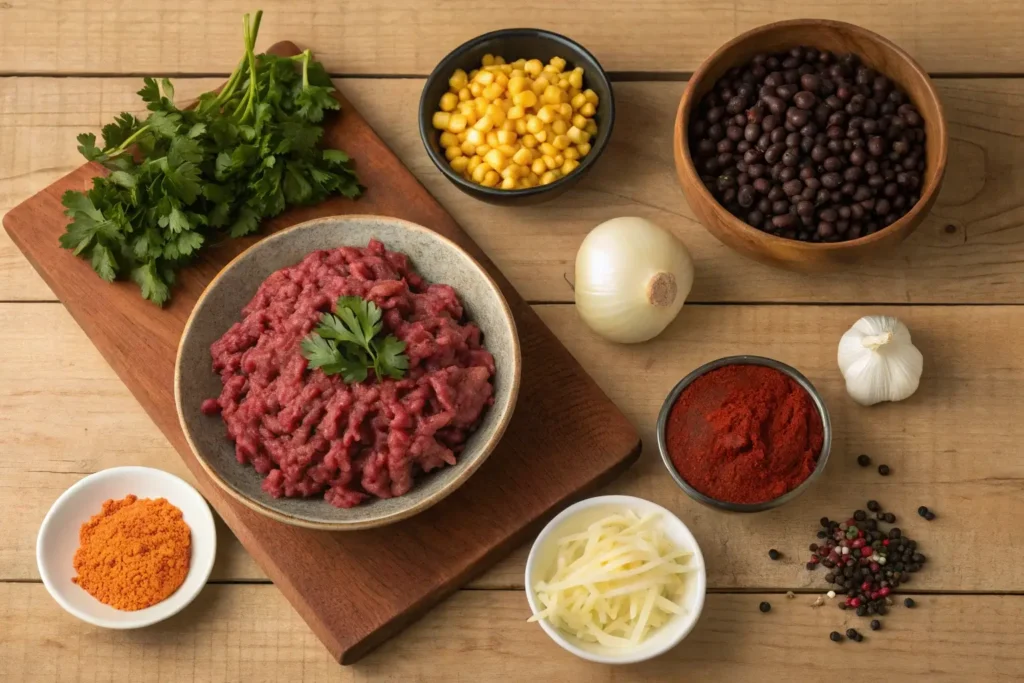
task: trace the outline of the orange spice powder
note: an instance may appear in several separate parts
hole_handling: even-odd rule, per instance
[[[165,499],[140,499],[130,495],[121,500],[109,500],[104,503],[101,512],[82,525],[80,532],[80,546],[74,557],[74,567],[77,573],[73,581],[98,600],[119,610],[132,611],[152,606],[169,597],[184,582],[189,570],[191,555],[191,533],[180,510]]]

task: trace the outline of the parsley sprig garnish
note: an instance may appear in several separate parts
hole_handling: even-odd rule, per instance
[[[302,354],[308,361],[308,368],[319,368],[327,375],[340,374],[346,383],[355,383],[365,381],[372,368],[378,380],[388,377],[401,380],[410,362],[404,352],[407,345],[392,335],[381,338],[382,325],[382,311],[375,303],[353,296],[338,298],[335,313],[324,313],[313,333],[304,338],[301,343]]]
[[[142,295],[160,306],[168,300],[177,270],[191,261],[204,245],[254,233],[262,219],[281,213],[288,205],[316,203],[336,193],[353,199],[362,192],[348,156],[340,150],[320,148],[324,111],[340,109],[329,76],[308,50],[291,58],[254,53],[262,12],[257,12],[251,22],[248,14],[243,21],[245,54],[221,91],[204,93],[192,109],[179,109],[174,103],[174,88],[169,80],[146,78],[139,94],[151,113],[142,120],[126,112],[102,128],[102,146],[92,133],[78,135],[79,150],[86,159],[103,164],[110,172],[108,176],[95,178],[89,192],[66,192],[62,201],[71,220],[60,240],[61,246],[90,261],[95,271],[107,282],[128,276],[140,286]]]

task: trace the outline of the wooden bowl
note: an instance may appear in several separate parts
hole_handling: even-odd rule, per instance
[[[406,221],[381,216],[353,215],[322,218],[305,222],[262,239],[228,264],[207,287],[193,309],[180,342],[174,380],[176,405],[184,434],[202,466],[216,483],[239,502],[261,514],[284,523],[323,530],[357,530],[393,523],[431,507],[458,488],[480,467],[497,444],[510,421],[519,389],[521,358],[519,342],[512,314],[496,283],[478,263],[459,246],[434,231]],[[456,290],[469,319],[480,327],[485,345],[495,360],[493,403],[483,415],[476,431],[469,437],[455,464],[418,476],[412,490],[401,496],[385,499],[374,498],[348,510],[332,506],[321,496],[306,498],[274,498],[262,489],[263,477],[250,465],[237,462],[234,443],[226,438],[222,417],[204,415],[199,408],[205,399],[220,396],[222,381],[213,371],[210,346],[234,324],[263,281],[274,272],[297,263],[313,251],[344,246],[365,247],[371,237],[379,240],[390,250],[407,254],[415,270],[429,282],[449,284]]]
[[[833,270],[894,248],[921,224],[936,199],[946,167],[948,143],[946,121],[939,98],[928,75],[905,51],[881,36],[855,25],[836,21],[801,19],[765,25],[738,36],[721,47],[706,60],[693,75],[679,105],[674,130],[674,153],[677,172],[684,193],[693,211],[708,230],[724,243],[746,256],[766,264],[797,271],[814,272]],[[838,53],[855,53],[866,64],[894,81],[906,92],[924,119],[926,134],[926,165],[920,199],[910,211],[894,223],[875,233],[850,241],[830,243],[811,243],[774,236],[749,225],[726,210],[704,185],[694,165],[689,148],[689,121],[698,103],[728,69],[747,63],[758,53],[780,51],[797,46],[809,46]]]

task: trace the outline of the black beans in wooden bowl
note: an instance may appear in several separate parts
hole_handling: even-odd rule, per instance
[[[697,173],[718,202],[739,219],[771,235],[811,242],[841,242],[876,233],[903,217],[920,199],[926,164],[924,119],[904,92],[885,75],[863,64],[856,54],[838,54],[810,47],[795,47],[785,52],[761,53],[743,65],[729,69],[700,100],[691,119],[689,147]]]

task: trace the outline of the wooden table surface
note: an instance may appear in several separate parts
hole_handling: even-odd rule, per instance
[[[1024,393],[1024,265],[1024,157],[1023,2],[994,0],[983,8],[953,0],[878,3],[873,0],[730,0],[519,2],[514,10],[472,2],[267,0],[259,47],[287,38],[313,50],[377,131],[493,259],[608,394],[640,428],[647,445],[639,463],[608,490],[653,499],[678,513],[693,529],[706,555],[710,593],[699,626],[679,648],[653,662],[621,669],[589,664],[561,651],[532,623],[522,588],[525,547],[355,667],[339,668],[229,532],[223,534],[211,583],[189,610],[160,625],[133,633],[95,629],[62,612],[39,582],[33,547],[40,522],[57,495],[83,476],[116,465],[149,465],[191,478],[177,455],[4,233],[0,232],[0,625],[0,678],[13,681],[556,681],[799,680],[829,661],[873,680],[978,681],[1024,679],[1024,455],[1020,398]],[[901,248],[882,260],[834,276],[802,276],[755,265],[718,243],[694,219],[676,183],[671,154],[671,123],[688,75],[712,49],[742,30],[776,19],[803,16],[845,19],[878,31],[905,47],[935,76],[950,125],[950,160],[943,191],[930,218]],[[241,51],[241,15],[254,7],[239,0],[173,3],[84,0],[0,1],[0,212],[8,209],[80,163],[74,135],[98,128],[122,110],[137,111],[141,75],[171,75],[181,99],[221,83]],[[415,110],[424,76],[449,49],[478,33],[508,25],[538,25],[568,33],[590,48],[614,75],[619,118],[607,155],[577,188],[549,205],[520,209],[491,208],[461,195],[433,169],[418,139]],[[697,506],[675,487],[652,447],[656,412],[673,382],[700,363],[733,353],[758,353],[796,365],[821,390],[833,413],[835,440],[826,476],[803,497],[779,510],[755,516],[729,516]],[[645,216],[670,229],[690,247],[698,271],[690,302],[676,322],[654,342],[622,348],[597,339],[576,318],[570,285],[575,251],[588,229],[621,214]],[[819,517],[847,514],[872,497],[894,510],[930,560],[909,586],[920,607],[896,610],[864,643],[831,644],[827,632],[865,623],[833,608],[810,607],[824,580],[802,566]],[[909,325],[926,361],[920,391],[905,403],[861,409],[848,399],[834,359],[839,337],[860,315],[896,314]],[[862,451],[893,468],[887,479],[854,463]],[[939,513],[930,525],[913,513],[923,503]],[[771,546],[787,553],[784,562],[766,559]],[[763,598],[774,604],[768,616],[756,609]]]

